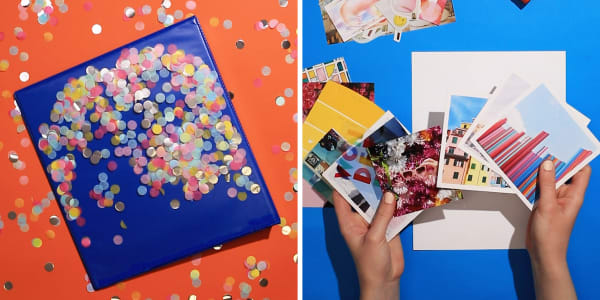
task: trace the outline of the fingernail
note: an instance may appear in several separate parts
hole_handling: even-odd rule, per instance
[[[388,192],[384,194],[384,202],[387,204],[392,204],[394,202],[394,198],[393,194]]]
[[[552,171],[554,167],[554,163],[552,161],[548,160],[547,160],[543,162],[542,166],[545,171]]]

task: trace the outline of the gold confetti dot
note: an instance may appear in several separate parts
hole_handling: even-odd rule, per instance
[[[8,70],[10,64],[9,64],[8,60],[2,59],[4,60],[0,60],[0,71],[2,71],[3,72]]]
[[[215,27],[219,25],[219,19],[217,17],[214,17],[210,18],[209,22],[210,26]]]
[[[252,171],[252,169],[250,167],[246,166],[241,169],[241,173],[246,176],[247,176],[251,175]]]
[[[241,201],[245,201],[247,198],[247,194],[244,192],[239,192],[237,195],[238,199]]]
[[[50,32],[45,32],[43,35],[44,40],[47,42],[49,42],[53,40],[53,34]]]
[[[55,233],[53,230],[49,229],[50,230],[46,230],[45,234],[48,239],[54,239],[56,234]]]
[[[174,199],[170,201],[170,204],[171,208],[175,210],[179,209],[180,205],[180,204],[179,200],[175,199]]]

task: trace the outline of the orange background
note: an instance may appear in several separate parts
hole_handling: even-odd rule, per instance
[[[280,225],[227,244],[219,251],[207,251],[193,258],[202,257],[193,264],[191,257],[161,269],[92,293],[86,291],[86,274],[55,201],[39,215],[32,214],[32,207],[51,191],[26,131],[18,133],[17,128],[22,121],[10,117],[9,112],[14,108],[12,92],[162,28],[156,16],[161,0],[144,1],[64,0],[70,9],[64,13],[59,12],[57,4],[51,16],[57,18],[58,25],[39,24],[35,13],[29,7],[26,21],[19,18],[18,1],[7,1],[0,11],[0,59],[9,61],[8,69],[0,72],[0,188],[3,196],[0,202],[0,219],[5,225],[0,231],[0,299],[110,299],[113,295],[123,299],[187,299],[192,294],[201,299],[221,299],[225,293],[240,299],[240,282],[246,282],[251,286],[250,299],[294,299],[297,293],[297,264],[293,261],[297,250],[296,231],[284,236]],[[296,57],[297,1],[289,1],[288,7],[280,7],[278,1],[213,1],[195,0],[196,9],[187,9],[185,0],[171,0],[173,6],[166,10],[167,15],[181,9],[185,17],[195,14],[199,19],[227,88],[235,94],[233,102],[280,215],[290,226],[297,221],[297,196],[293,189],[296,177],[297,124],[295,120],[297,109],[296,95],[297,65],[285,61],[286,54]],[[291,49],[281,48],[282,37],[276,29],[255,30],[255,23],[262,19],[276,19],[290,30]],[[250,254],[270,265],[257,279],[249,280],[244,262]],[[29,231],[22,233],[16,220],[8,220],[9,211],[26,214]],[[8,159],[8,151],[15,151],[26,166],[23,170],[16,170]],[[11,46],[18,46],[19,52],[28,52],[29,58],[26,62],[8,53]],[[275,97],[283,96],[286,88],[294,90],[293,97],[285,97],[285,105],[275,105]],[[199,287],[193,287],[189,272],[199,270],[201,283]],[[230,276],[236,280],[230,293],[224,290],[225,280]],[[132,19],[124,18],[124,10],[128,5],[137,11]],[[56,228],[47,221],[52,215],[61,216],[61,224]],[[21,27],[27,36],[19,41],[13,32],[15,27]],[[102,25],[102,34],[94,35],[90,29],[94,23]],[[30,74],[29,82],[21,82],[18,75],[24,71]],[[153,11],[147,15],[141,14],[141,6],[149,4]],[[40,238],[43,244],[39,249],[32,246],[33,238]],[[291,151],[279,151],[283,142],[291,144]],[[56,267],[50,273],[43,269],[48,261]],[[264,66],[270,66],[271,74],[265,77],[261,71]],[[223,28],[223,20],[232,20],[232,29]],[[241,38],[245,43],[244,49],[236,49],[235,44]],[[260,278],[268,279],[268,285],[262,288],[258,283]],[[290,191],[295,198],[287,202],[283,196]],[[144,30],[135,30],[136,21],[144,23]],[[43,37],[46,32],[52,33],[53,39],[47,42]],[[4,290],[6,280],[13,284],[12,290]],[[53,239],[46,235],[48,229],[56,232]],[[84,9],[84,3],[91,4],[91,10]]]

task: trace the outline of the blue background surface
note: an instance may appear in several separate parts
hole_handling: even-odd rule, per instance
[[[533,0],[522,11],[509,0],[483,1],[453,0],[457,22],[434,28],[405,33],[400,44],[393,42],[392,37],[381,37],[367,44],[350,43],[327,45],[317,0],[303,0],[303,63],[305,67],[341,56],[345,57],[352,81],[375,82],[375,102],[384,109],[390,110],[408,127],[411,123],[411,51],[497,51],[558,50],[567,51],[567,102],[592,119],[589,127],[596,135],[600,134],[600,116],[600,105],[596,102],[598,70],[600,66],[597,50],[600,45],[600,21],[596,1]],[[405,253],[406,268],[401,280],[401,299],[534,299],[533,285],[528,254],[525,250],[444,251],[412,251],[412,225],[400,233]],[[359,291],[353,262],[338,229],[335,213],[332,208],[303,208],[303,294],[305,299],[357,299]],[[591,165],[594,170],[584,203],[572,233],[568,255],[568,261],[575,286],[580,299],[600,299],[600,279],[596,272],[600,269],[600,240],[597,232],[600,227],[600,220],[597,216],[600,209],[600,186],[594,183],[599,181],[600,160],[596,159]]]

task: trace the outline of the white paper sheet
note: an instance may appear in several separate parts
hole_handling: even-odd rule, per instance
[[[427,128],[429,112],[444,112],[450,95],[487,95],[491,87],[499,85],[513,73],[534,84],[543,82],[552,89],[561,101],[566,100],[566,53],[562,51],[550,52],[412,52],[412,132]],[[530,211],[516,195],[464,191],[464,200],[423,211],[413,222],[413,250],[507,249],[525,249],[525,233]]]

